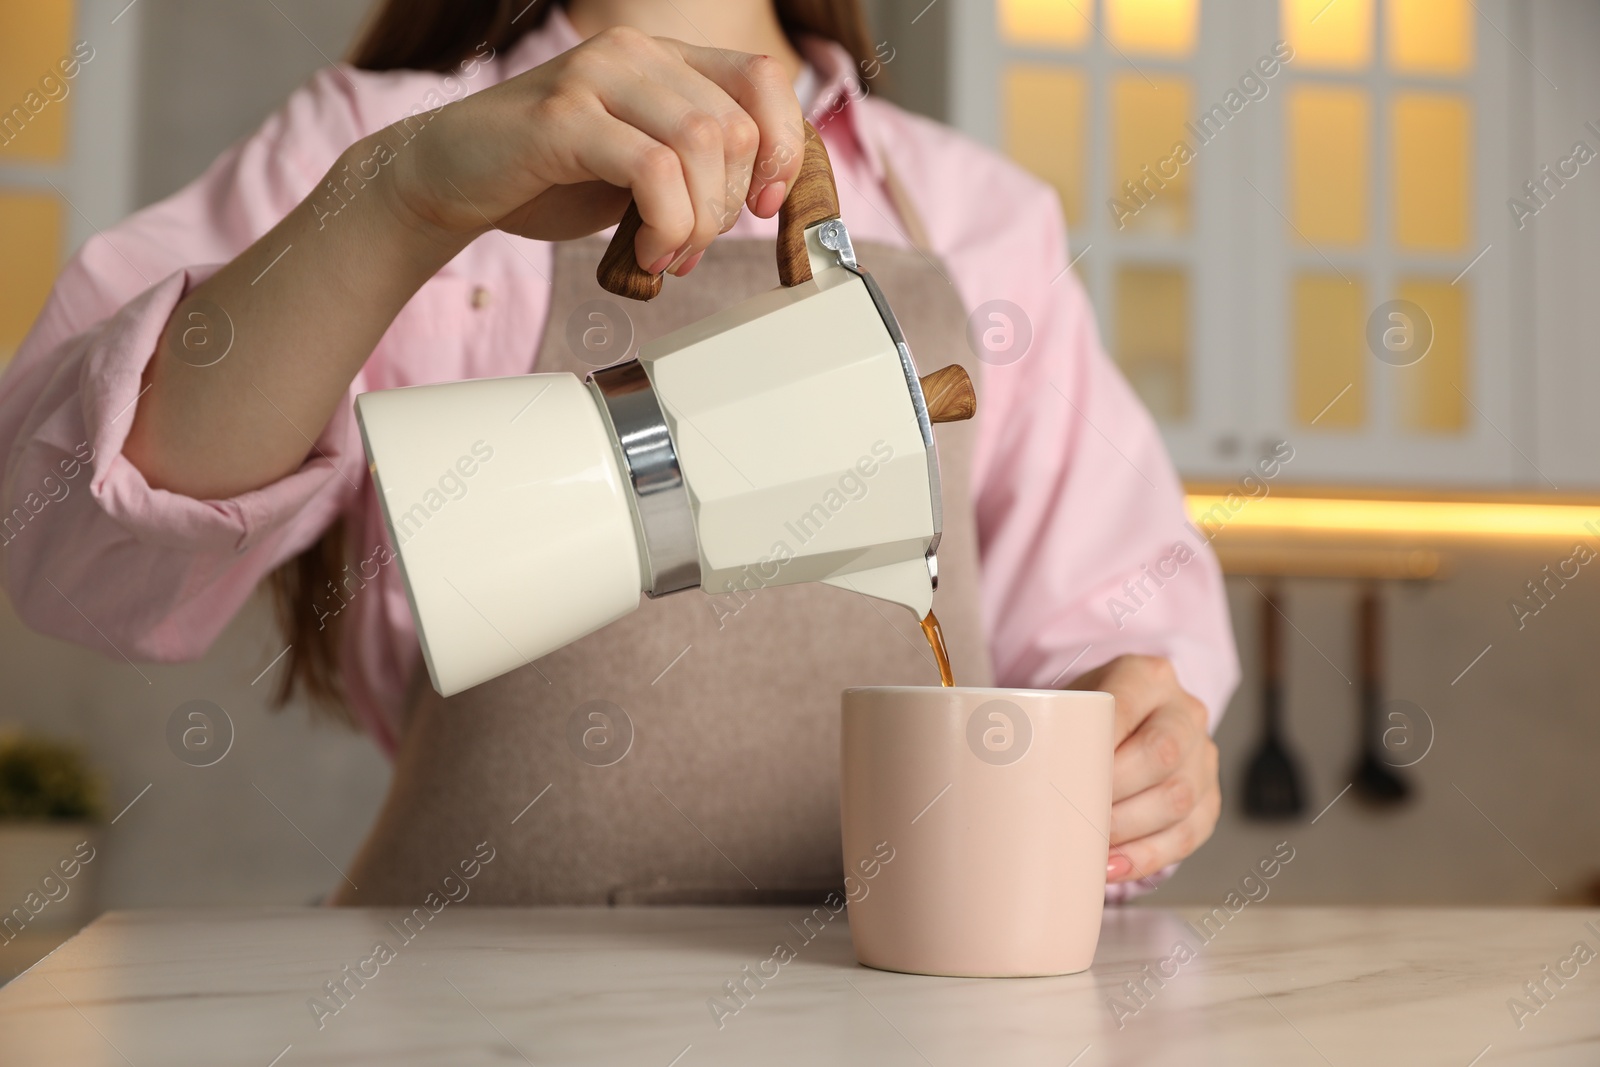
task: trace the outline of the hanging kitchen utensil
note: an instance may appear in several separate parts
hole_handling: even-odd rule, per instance
[[[1260,624],[1260,647],[1262,663],[1262,738],[1246,769],[1244,788],[1244,810],[1248,817],[1264,820],[1283,820],[1299,815],[1304,809],[1304,798],[1296,763],[1284,743],[1282,718],[1283,686],[1281,663],[1280,617],[1277,588],[1273,584],[1264,595]]]
[[[1358,643],[1360,652],[1361,702],[1359,715],[1360,753],[1353,776],[1354,791],[1360,799],[1375,806],[1388,807],[1403,803],[1410,796],[1411,786],[1396,774],[1384,759],[1382,707],[1381,607],[1376,586],[1369,584],[1364,587],[1358,607]]]

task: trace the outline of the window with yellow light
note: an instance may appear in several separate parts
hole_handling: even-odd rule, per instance
[[[1200,0],[997,0],[998,36],[1012,52],[1001,71],[1002,140],[1007,154],[1053,186],[1060,196],[1074,252],[1095,247],[1107,300],[1105,314],[1111,350],[1148,407],[1163,421],[1180,421],[1191,415],[1192,287],[1193,179],[1190,157],[1175,158],[1175,146],[1190,138],[1184,128],[1195,110],[1194,70],[1200,43]],[[1170,242],[1174,254],[1149,257],[1149,241]],[[1096,124],[1104,122],[1103,136],[1095,137]]]
[[[1470,280],[1430,277],[1440,256],[1465,268],[1473,256],[1473,109],[1468,81],[1474,65],[1472,0],[1279,0],[1281,30],[1295,51],[1285,113],[1286,176],[1289,199],[1286,238],[1307,270],[1294,281],[1289,336],[1296,421],[1323,430],[1361,430],[1370,424],[1367,375],[1382,375],[1393,396],[1394,426],[1403,431],[1435,436],[1468,430],[1472,387],[1469,356]],[[1392,299],[1408,300],[1427,316],[1432,345],[1416,363],[1398,366],[1375,362],[1368,350],[1367,319],[1378,305]],[[1373,291],[1370,277],[1380,266],[1386,292]],[[1348,384],[1350,388],[1332,409],[1322,406]],[[1344,262],[1330,278],[1333,256]]]

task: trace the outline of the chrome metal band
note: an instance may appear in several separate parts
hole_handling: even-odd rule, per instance
[[[648,573],[645,592],[653,598],[701,585],[697,539],[688,495],[674,445],[654,388],[640,362],[633,360],[590,373],[587,383],[597,396],[619,447],[633,493],[634,510],[639,521]]]

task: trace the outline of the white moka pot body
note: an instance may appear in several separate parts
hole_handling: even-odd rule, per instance
[[[358,417],[382,511],[396,552],[432,685],[446,697],[517,668],[621,617],[638,607],[643,582],[629,488],[619,468],[613,440],[589,389],[572,374],[559,373],[464,381],[367,393],[357,398]]]
[[[814,278],[793,287],[774,289],[643,346],[638,361],[597,372],[586,385],[571,374],[541,374],[395,389],[357,397],[358,421],[433,685],[446,697],[535,660],[635,610],[644,591],[656,595],[697,584],[708,593],[747,596],[766,586],[820,581],[904,605],[921,617],[930,610],[939,519],[937,464],[919,382],[891,316],[865,279],[808,235]]]
[[[643,346],[639,358],[651,379],[674,438],[695,519],[703,588],[707,593],[747,595],[766,585],[821,581],[905,605],[922,616],[931,608],[932,586],[926,555],[935,531],[928,452],[899,350],[861,276],[836,266],[816,271],[812,280],[790,288],[777,288]]]

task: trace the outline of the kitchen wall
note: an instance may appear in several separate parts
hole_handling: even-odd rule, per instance
[[[143,42],[139,122],[143,144],[137,160],[137,192],[142,204],[158,200],[190,181],[228,144],[250,132],[316,69],[341,58],[371,5],[370,0],[241,0],[224,4],[198,0],[143,0]]]
[[[1298,629],[1286,631],[1289,737],[1305,773],[1311,810],[1306,819],[1276,828],[1247,823],[1238,814],[1239,777],[1260,730],[1258,695],[1247,681],[1218,732],[1228,806],[1214,838],[1154,900],[1216,903],[1279,840],[1292,842],[1297,858],[1273,884],[1273,899],[1286,901],[1535,903],[1579,897],[1600,874],[1600,715],[1600,660],[1593,648],[1600,608],[1600,573],[1585,571],[1520,632],[1505,602],[1544,566],[1571,553],[1564,545],[1456,555],[1444,580],[1387,590],[1389,695],[1420,704],[1434,723],[1434,746],[1405,776],[1418,788],[1415,802],[1390,812],[1368,811],[1347,793],[1313,825],[1308,820],[1346,786],[1355,752],[1354,588],[1344,583],[1290,582],[1283,605]],[[132,667],[109,648],[98,654],[33,635],[0,603],[0,719],[79,737],[108,775],[111,814],[131,805],[103,834],[104,905],[312,901],[333,883],[377,809],[388,775],[386,763],[365,740],[312,720],[304,706],[272,713],[267,698],[282,647],[264,602],[252,603],[201,664]],[[361,0],[248,0],[222,5],[199,0],[140,0],[142,67],[135,188],[142,203],[165,195],[198,173],[222,147],[250,130],[307,73],[344,50],[367,5]],[[881,91],[936,115],[945,113],[941,60],[948,6],[884,1],[877,6],[880,35],[899,49]],[[197,698],[225,708],[236,735],[226,758],[207,769],[185,765],[169,749],[165,731],[174,709]],[[1234,579],[1229,586],[1247,679],[1254,676],[1255,627],[1262,601],[1250,584]],[[1568,342],[1571,352],[1593,351],[1592,315]],[[1564,352],[1543,352],[1541,373],[1559,383]],[[1575,194],[1574,211],[1592,209]]]
[[[1282,608],[1293,624],[1283,626],[1288,742],[1300,765],[1308,809],[1304,818],[1284,824],[1256,824],[1241,817],[1243,771],[1261,735],[1257,635],[1264,599],[1247,580],[1229,579],[1230,601],[1246,679],[1217,732],[1226,807],[1215,835],[1151,902],[1218,903],[1277,842],[1289,841],[1296,858],[1271,885],[1272,900],[1302,903],[1520,904],[1594,901],[1600,892],[1600,658],[1594,653],[1600,615],[1600,571],[1586,566],[1521,628],[1507,601],[1526,596],[1525,583],[1572,555],[1571,545],[1448,555],[1448,571],[1442,579],[1384,589],[1386,700],[1411,701],[1426,713],[1412,739],[1397,732],[1385,761],[1418,763],[1394,772],[1415,788],[1410,802],[1390,809],[1369,808],[1349,785],[1356,760],[1359,687],[1355,625],[1356,586],[1305,579],[1285,584]]]

